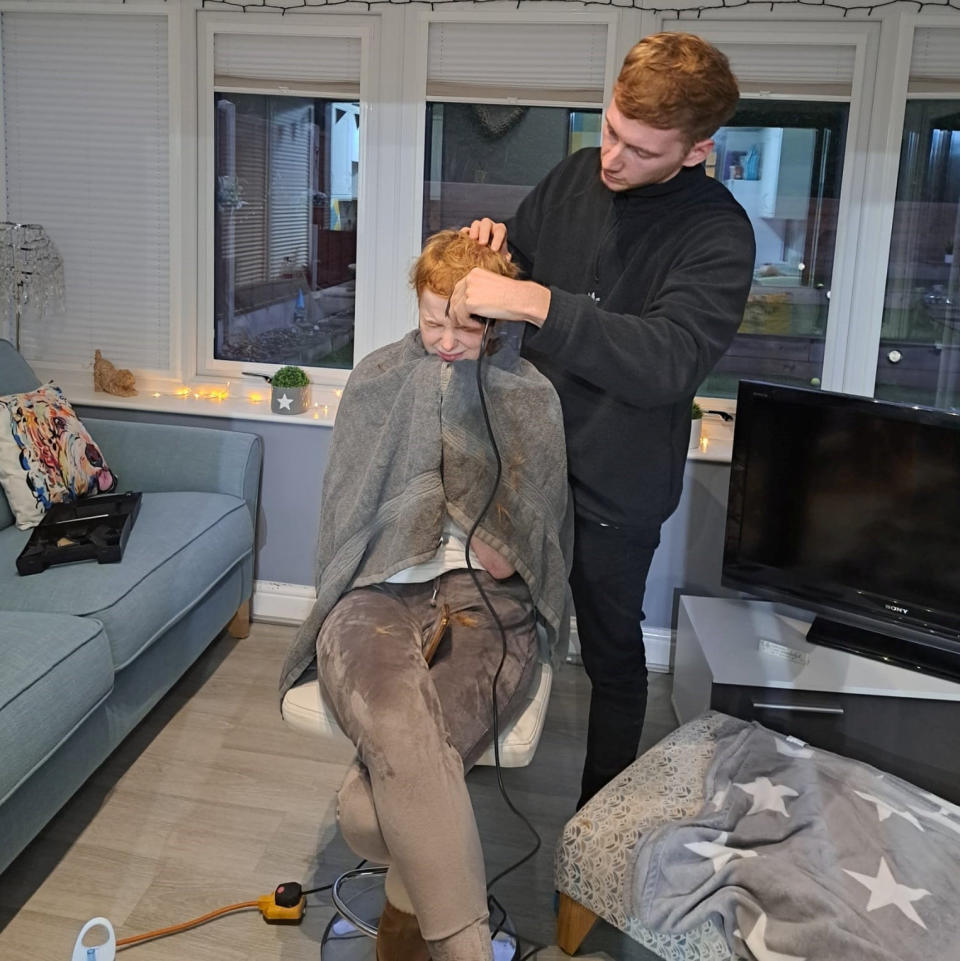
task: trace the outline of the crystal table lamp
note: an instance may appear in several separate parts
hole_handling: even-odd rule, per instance
[[[62,303],[64,296],[64,284],[63,263],[59,253],[41,225],[5,222],[0,224],[0,293],[14,309],[14,344],[19,352],[22,313],[28,303],[35,305],[41,316],[51,300]]]

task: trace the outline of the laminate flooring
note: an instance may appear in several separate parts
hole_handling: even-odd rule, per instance
[[[277,671],[294,629],[255,622],[249,637],[239,641],[223,634],[0,878],[0,960],[68,961],[80,927],[95,915],[109,918],[121,938],[174,924],[272,891],[281,881],[298,880],[307,888],[326,884],[358,861],[337,834],[334,796],[352,752],[291,731],[280,719],[276,694]],[[554,945],[553,851],[560,830],[574,810],[584,749],[589,687],[582,667],[564,664],[555,679],[543,736],[531,766],[502,772],[512,802],[528,816],[543,840],[539,852],[494,889],[526,943]],[[136,961],[319,961],[321,937],[333,910],[327,895],[311,895],[303,922],[295,926],[266,924],[255,909],[239,912],[176,935],[130,947],[122,955]],[[490,878],[532,847],[532,836],[503,803],[493,768],[475,768],[468,776]],[[612,927],[600,921],[585,941],[578,956],[626,961],[649,961],[655,957]],[[642,751],[677,726],[669,701],[669,675],[653,674]],[[554,946],[536,954],[537,961],[558,961],[567,957]]]

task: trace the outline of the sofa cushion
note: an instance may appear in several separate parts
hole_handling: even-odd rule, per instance
[[[111,652],[102,625],[95,619],[52,614],[0,612],[1,665],[0,683],[0,804],[74,732],[112,690],[114,675]]]
[[[141,507],[120,563],[103,565],[92,561],[52,566],[37,575],[19,576],[13,562],[30,534],[10,527],[0,532],[0,557],[7,558],[0,568],[0,608],[25,611],[37,610],[95,617],[104,624],[117,671],[128,664],[179,618],[203,599],[207,592],[253,550],[252,522],[245,501],[232,495],[198,492],[147,492],[142,495]]]
[[[0,395],[0,481],[20,528],[27,529],[36,526],[50,507],[57,503],[71,502],[85,495],[111,492],[117,487],[117,479],[106,463],[101,451],[59,387],[51,383],[31,391]]]

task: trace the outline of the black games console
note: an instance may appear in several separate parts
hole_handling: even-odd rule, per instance
[[[52,507],[33,531],[29,540],[17,559],[17,570],[22,575],[38,573],[53,565],[93,559],[100,563],[120,562],[139,509],[142,495],[138,492],[125,492],[85,497],[74,502],[57,504]]]

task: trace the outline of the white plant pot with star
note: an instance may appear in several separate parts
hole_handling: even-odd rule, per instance
[[[310,384],[302,387],[272,387],[271,408],[272,412],[278,414],[301,414],[310,407],[311,389]]]

